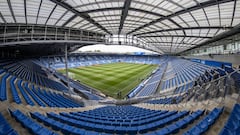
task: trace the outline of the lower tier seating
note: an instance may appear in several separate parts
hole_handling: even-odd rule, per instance
[[[220,135],[238,135],[240,132],[240,104],[236,104],[233,109],[229,117],[229,118],[221,132]]]
[[[18,135],[16,131],[12,128],[0,112],[0,135]]]
[[[42,126],[38,123],[34,121],[30,118],[28,117],[20,111],[19,110],[11,111],[10,109],[10,113],[12,117],[14,117],[17,122],[21,123],[21,124],[24,128],[28,129],[31,134],[38,135],[57,135],[57,134],[50,130]]]
[[[0,88],[0,100],[3,101],[7,99],[7,95],[6,93],[7,85],[6,87],[7,83],[6,85],[7,78],[11,75],[8,73],[6,73],[6,74],[2,76]]]
[[[10,81],[10,85],[13,99],[17,104],[20,104],[21,102],[21,100],[16,89],[15,84],[16,77],[14,76],[13,76]]]
[[[200,117],[204,112],[203,110],[199,110],[195,112],[194,112],[186,117],[178,121],[177,122],[170,125],[166,127],[155,132],[151,132],[150,134],[155,135],[153,134],[160,135],[166,135],[171,134],[178,133],[179,130],[185,128],[186,128],[187,125],[192,123],[192,122]]]
[[[166,110],[154,110],[128,105],[125,106],[107,106],[98,108],[91,110],[79,112],[62,112],[58,113],[52,112],[39,112],[36,110],[35,112],[29,111],[21,111],[13,108],[9,109],[10,115],[24,128],[31,134],[38,135],[55,135],[61,133],[61,134],[82,135],[97,135],[120,134],[135,134],[158,135],[163,135],[178,134],[185,130],[184,135],[197,135],[204,134],[215,122],[220,116],[223,111],[223,108],[215,108],[209,112],[205,112],[205,110],[201,110],[191,111],[186,110],[178,111],[174,110],[170,111]],[[228,121],[223,130],[221,135],[231,135],[229,131],[234,135],[237,135],[239,129],[238,117],[239,110],[239,105],[236,105]],[[17,135],[17,130],[13,130],[0,113],[0,134],[3,135],[11,133],[13,135]],[[229,123],[230,120],[235,122]],[[236,119],[235,121],[232,119]],[[236,126],[233,128],[231,127]]]
[[[183,134],[186,135],[200,135],[207,131],[212,124],[215,123],[216,119],[219,117],[223,110],[223,108],[216,108],[213,110],[205,117],[196,125],[188,131]]]
[[[53,112],[42,114],[38,112],[31,112],[31,117],[41,123],[47,127],[51,127],[55,131],[60,131],[64,134],[75,134],[73,135],[82,134],[151,134],[166,134],[177,133],[181,129],[186,127],[194,121],[198,119],[203,114],[204,110],[199,110],[191,113],[188,111],[176,111],[156,110],[152,110],[131,106],[109,106],[105,107],[99,108],[93,110],[81,112],[72,112],[68,113],[64,112],[57,114]],[[215,115],[215,108],[213,111]]]

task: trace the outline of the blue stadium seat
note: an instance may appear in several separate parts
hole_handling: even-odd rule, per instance
[[[37,135],[57,135],[57,134],[53,132],[46,128],[45,128],[39,124],[35,122],[20,111],[19,110],[11,111],[10,109],[10,112],[11,116],[15,118],[16,120],[16,121],[20,122],[22,126],[28,129],[30,133]]]
[[[196,125],[192,128],[183,134],[186,135],[190,135],[194,134],[195,135],[199,135],[207,131],[209,127],[213,124],[218,117],[219,117],[223,110],[223,108],[216,108],[214,109],[205,117]]]
[[[7,70],[7,72],[12,73],[17,77],[42,86],[57,90],[62,91],[66,91],[68,90],[67,87],[60,83],[50,79],[47,77],[47,73],[38,65],[30,60],[22,60],[24,61],[20,61],[12,63],[11,64],[4,67],[5,70]]]
[[[27,81],[24,85],[25,90],[30,94],[34,101],[38,103],[38,105],[43,106],[41,107],[46,107],[46,105],[34,94],[33,90],[30,90],[28,84],[28,83]]]
[[[58,114],[52,113],[47,113],[47,117],[37,112],[33,113],[30,113],[33,118],[47,126],[51,126],[55,130],[59,130],[65,134],[77,134],[72,131],[78,131],[87,132],[92,131],[97,133],[100,132],[104,132],[110,134],[126,134],[126,133],[130,134],[145,133],[151,130],[155,130],[181,118],[186,116],[190,112],[186,111],[179,112],[175,111],[168,112],[166,111],[156,111],[139,108],[131,106],[124,106],[114,107],[108,106],[88,111],[82,112],[62,113]],[[65,123],[69,126],[64,126],[63,123]]]
[[[13,75],[10,81],[10,85],[13,99],[17,104],[20,104],[21,102],[21,100],[19,96],[18,97],[18,93],[16,89],[15,84],[16,77],[14,76]]]
[[[29,96],[25,91],[22,86],[22,80],[18,80],[17,84],[20,91],[24,98],[27,103],[28,104],[32,106],[34,106],[34,103]]]
[[[2,76],[0,88],[0,100],[2,101],[7,100],[6,89],[6,82],[7,78],[11,75],[8,73],[7,73],[3,76]]]
[[[9,124],[0,112],[0,135],[18,135],[18,134]]]
[[[193,113],[187,117],[186,117],[180,121],[176,122],[177,125],[182,128],[185,128],[187,124],[191,123],[196,119],[200,117],[203,113],[205,111],[201,110],[199,110]]]
[[[235,104],[227,122],[226,123],[220,134],[221,135],[236,135],[240,133],[240,106],[239,104]]]

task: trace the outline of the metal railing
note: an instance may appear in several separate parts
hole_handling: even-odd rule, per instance
[[[123,35],[107,35],[105,36],[106,40],[105,39],[106,43],[106,44],[113,45],[111,44],[122,45],[126,45],[139,47],[141,48],[150,50],[154,52],[159,52],[157,53],[163,54],[163,51],[155,45],[152,44],[148,42],[148,41],[141,38],[135,37],[137,36]]]
[[[100,33],[87,31],[78,29],[69,28],[55,27],[51,26],[33,25],[20,25],[16,26],[9,24],[5,24],[7,25],[0,26],[0,44],[11,43],[25,41],[47,41],[51,40],[56,41],[60,40],[60,41],[64,40],[81,41],[90,41],[94,42],[105,43],[105,35]]]
[[[174,90],[171,91],[165,94],[161,94],[155,95],[148,99],[146,100],[153,100],[160,99],[168,97],[175,97],[181,96],[182,98],[182,100],[178,103],[182,103],[181,106],[186,106],[188,102],[199,102],[206,101],[205,108],[208,108],[210,104],[210,101],[214,101],[214,102],[217,106],[221,106],[224,105],[226,97],[232,94],[237,94],[237,98],[230,97],[233,102],[232,101],[233,104],[238,103],[240,103],[240,88],[235,86],[237,82],[232,77],[233,74],[236,73],[240,73],[240,69],[238,69],[231,73],[225,73],[227,74],[218,78],[202,84],[200,85],[195,86],[188,90],[184,92],[180,93],[174,93]],[[177,108],[179,104],[176,104],[176,106]],[[164,106],[169,104],[163,104]]]
[[[235,102],[239,102],[237,100],[238,99],[239,99],[239,89],[238,87],[234,87],[236,86],[235,82],[232,77],[233,74],[239,72],[238,70],[233,71],[235,72],[230,73],[211,81],[203,84],[199,86],[199,85],[194,87],[184,94],[186,99],[185,102],[189,101],[191,100],[195,102],[199,102],[205,100],[209,100],[219,98],[223,99],[219,102],[218,102],[219,104],[223,103],[226,97],[227,96],[234,93],[238,94],[238,97]]]
[[[156,46],[151,44],[144,40],[143,39],[132,36],[126,35],[113,35],[108,35],[101,33],[89,31],[78,29],[62,27],[58,27],[42,25],[34,25],[18,24],[20,25],[12,24],[2,24],[4,25],[0,25],[0,47],[3,46],[7,46],[24,44],[37,43],[46,43],[44,42],[51,43],[63,43],[63,42],[75,44],[85,44],[89,45],[94,44],[103,44],[110,45],[114,44],[119,45],[125,45],[134,46],[150,50],[155,52],[162,53],[160,54],[164,53]]]

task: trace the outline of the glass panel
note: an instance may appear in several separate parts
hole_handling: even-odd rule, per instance
[[[55,4],[47,0],[43,0],[42,3],[39,13],[39,16],[37,24],[45,24],[46,21],[48,17],[55,5]]]
[[[49,19],[47,23],[49,25],[54,25],[58,19],[60,19],[62,15],[66,12],[66,9],[62,8],[61,6],[57,6]]]
[[[209,20],[211,26],[219,26],[220,24],[219,17],[218,6],[210,6],[212,7],[207,7],[206,6],[205,11]]]
[[[13,12],[15,16],[17,22],[20,23],[26,23],[25,18],[24,1],[22,0],[12,0],[10,1],[12,6]]]
[[[8,23],[14,23],[14,21],[11,14],[7,1],[5,0],[6,1],[1,1],[0,4],[0,8],[1,6],[0,11],[1,13],[5,19]]]

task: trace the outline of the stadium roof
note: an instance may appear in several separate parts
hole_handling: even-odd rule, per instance
[[[0,23],[10,24],[38,24],[74,28],[97,32],[107,35],[129,35],[136,36],[159,48],[164,52],[180,52],[199,45],[224,32],[230,30],[239,24],[240,20],[240,0],[0,0]]]

